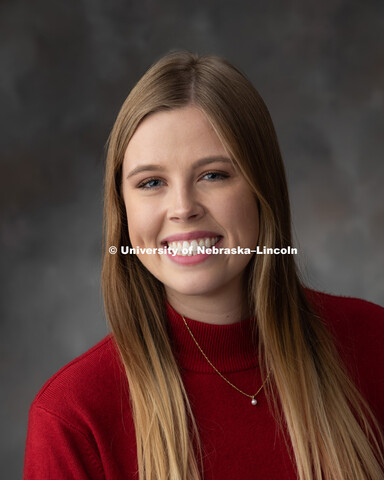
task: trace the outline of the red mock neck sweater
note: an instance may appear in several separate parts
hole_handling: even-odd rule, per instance
[[[24,474],[24,480],[67,479],[86,480],[120,480],[137,479],[136,441],[129,403],[129,388],[112,337],[107,337],[93,348],[67,365],[48,381],[39,393],[31,406],[28,430]],[[198,426],[204,451],[204,480],[242,479],[292,480],[297,478],[294,464],[291,460],[282,435],[268,407],[264,389],[257,395],[257,406],[251,405],[251,400],[234,389],[216,374],[196,346],[178,313],[168,306],[169,335]],[[382,425],[384,425],[384,351],[382,347],[384,335],[384,309],[362,300],[312,293],[309,297],[334,335],[337,347],[352,376]],[[213,325],[187,319],[188,325],[209,359],[227,379],[246,393],[254,394],[262,383],[255,350],[250,335],[251,319],[229,325]]]

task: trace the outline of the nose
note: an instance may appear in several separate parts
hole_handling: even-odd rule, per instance
[[[204,214],[204,207],[198,200],[195,193],[191,189],[184,185],[174,190],[169,196],[168,217],[172,221],[182,222],[200,219]]]

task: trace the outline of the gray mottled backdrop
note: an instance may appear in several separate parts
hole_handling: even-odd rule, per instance
[[[275,122],[287,168],[295,225],[305,276],[313,287],[339,294],[358,296],[384,304],[384,223],[383,102],[384,66],[383,59],[384,5],[383,1],[327,0],[321,2],[299,1],[214,0],[199,2],[168,0],[164,1],[82,0],[53,1],[2,0],[0,4],[1,240],[1,418],[1,478],[14,479],[21,477],[28,407],[43,382],[64,364],[107,334],[100,293],[103,158],[105,142],[119,107],[136,80],[158,57],[174,47],[222,55],[246,72],[264,97]]]

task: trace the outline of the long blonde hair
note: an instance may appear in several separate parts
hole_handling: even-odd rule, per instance
[[[130,245],[125,209],[121,189],[121,176],[124,153],[131,138],[141,121],[147,116],[159,111],[179,108],[192,104],[203,111],[248,182],[258,201],[260,218],[260,245],[281,248],[291,244],[290,208],[283,164],[273,124],[264,102],[246,77],[226,61],[213,56],[200,56],[186,52],[176,52],[165,56],[149,69],[133,89],[121,108],[109,139],[105,183],[103,289],[106,313],[125,369],[129,387],[129,394],[136,435],[139,480],[197,480],[203,478],[201,449],[199,434],[179,370],[173,355],[166,329],[165,294],[163,286],[142,264],[135,255],[109,255],[108,246]],[[267,397],[277,422],[288,431],[287,448],[291,450],[300,480],[377,480],[384,477],[381,430],[370,409],[350,379],[336,351],[332,337],[317,314],[313,312],[297,273],[292,255],[264,255],[253,258],[247,269],[249,280],[249,304],[257,321],[259,361],[264,376],[267,371],[271,372],[266,388]]]

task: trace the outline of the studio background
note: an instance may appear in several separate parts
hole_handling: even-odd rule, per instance
[[[1,399],[0,470],[4,479],[21,478],[29,404],[45,381],[61,367],[107,334],[100,289],[104,147],[118,110],[133,85],[152,63],[170,50],[177,48],[223,56],[245,72],[266,101],[275,124],[287,170],[301,268],[309,285],[324,291],[363,298],[384,305],[384,165],[383,161],[384,3],[380,1],[328,0],[322,1],[244,1],[210,0],[203,2],[173,1],[69,0],[65,2],[2,0],[0,4],[1,240],[1,297],[0,348]]]

